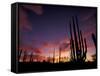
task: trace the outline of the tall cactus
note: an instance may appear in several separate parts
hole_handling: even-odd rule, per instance
[[[96,37],[94,33],[92,33],[92,39],[94,43],[95,47],[96,50],[97,48],[97,41]],[[95,53],[93,56],[92,54],[92,57],[94,62],[97,62],[96,56],[97,57]]]
[[[86,59],[86,54],[87,54],[87,43],[86,43],[86,38],[83,38],[81,30],[79,30],[78,21],[77,17],[72,17],[73,28],[72,28],[72,24],[70,23],[70,49],[71,49],[71,61],[75,61],[75,62],[85,62]],[[73,20],[76,19],[76,20]],[[73,31],[72,30],[73,29]],[[76,22],[75,21],[76,21]],[[73,33],[72,32],[73,32]],[[84,39],[84,40],[83,40]]]
[[[26,51],[22,52],[24,53],[23,58],[23,62],[26,62],[27,55]]]
[[[53,63],[55,63],[55,49],[54,47],[53,56]]]
[[[22,52],[22,50],[18,51],[18,61],[20,61]]]
[[[33,62],[33,52],[31,52],[30,57],[30,62]]]
[[[75,58],[75,54],[74,47],[74,43],[72,33],[72,28],[70,23],[70,34],[71,36],[70,43],[71,55],[71,60],[74,60]]]
[[[61,48],[59,48],[59,62],[60,64],[61,56]]]
[[[92,35],[92,39],[96,48],[97,45],[97,42],[96,37],[93,32]]]

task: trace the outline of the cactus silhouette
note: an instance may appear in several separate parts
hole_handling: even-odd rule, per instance
[[[55,49],[54,47],[53,56],[53,63],[55,63]]]
[[[74,17],[72,17],[72,21],[70,23],[70,42],[71,56],[71,61],[74,62],[85,62],[86,58],[87,51],[87,47],[86,38],[83,38],[82,32],[80,29],[79,31],[78,20],[76,16]]]
[[[23,62],[26,62],[27,54],[27,52],[25,51],[22,53],[24,54],[23,57]]]
[[[30,62],[33,62],[33,52],[31,52],[30,57]]]
[[[18,52],[18,60],[19,62],[21,57],[22,51],[23,50],[21,50],[19,51]]]
[[[60,64],[61,56],[61,48],[59,48],[59,62]]]
[[[95,46],[95,49],[97,49],[97,41],[96,37],[94,33],[91,34],[91,35],[93,42]],[[92,58],[94,62],[97,62],[96,56],[97,57],[95,53],[93,56],[92,54]]]
[[[95,36],[93,32],[92,34],[92,39],[96,48],[97,45],[97,41]]]

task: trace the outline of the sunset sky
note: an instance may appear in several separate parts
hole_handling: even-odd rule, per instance
[[[55,50],[56,52],[56,57],[58,57],[58,52],[60,47],[63,47],[62,52],[62,57],[70,57],[70,40],[69,23],[71,19],[72,16],[76,16],[78,17],[78,21],[80,30],[82,30],[83,36],[84,37],[86,38],[87,42],[88,51],[87,55],[87,59],[90,60],[91,60],[91,55],[95,54],[96,52],[96,50],[93,41],[91,37],[91,33],[94,33],[96,36],[96,8],[83,7],[79,7],[67,6],[66,7],[62,6],[58,6],[52,5],[54,6],[46,5],[33,5],[35,4],[30,5],[26,5],[24,4],[19,6],[19,34],[20,44],[19,42],[20,49],[22,49],[28,52],[34,51],[32,52],[46,57],[52,56],[53,51]]]

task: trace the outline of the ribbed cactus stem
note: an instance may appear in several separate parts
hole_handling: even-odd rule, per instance
[[[73,56],[72,60],[75,60],[75,51],[73,38],[72,31],[71,22],[70,25],[70,32],[71,38],[70,43],[71,47],[70,45],[71,51],[72,56],[71,54],[72,58]]]
[[[78,60],[78,53],[79,49],[78,44],[77,35],[76,31],[77,33],[75,25],[74,18],[72,19],[73,21],[73,30],[74,34],[75,46],[76,57]]]
[[[83,40],[82,31],[80,30],[81,41],[82,49],[82,55],[83,57],[84,48],[84,44]]]
[[[79,27],[78,22],[77,16],[75,16],[77,29],[79,42],[80,46],[79,45],[80,49],[81,51],[81,40]]]

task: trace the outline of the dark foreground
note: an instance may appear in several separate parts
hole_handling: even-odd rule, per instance
[[[70,70],[74,70],[87,69],[93,69],[97,68],[97,64],[95,62],[91,62],[79,63],[74,63],[68,62],[70,63],[66,62],[68,63],[54,63],[56,64],[49,63],[45,63],[47,62],[43,63],[36,62],[34,63],[23,63],[19,62],[18,65],[18,73],[22,73],[31,72],[42,72],[47,71],[45,72],[50,71],[57,71]]]

